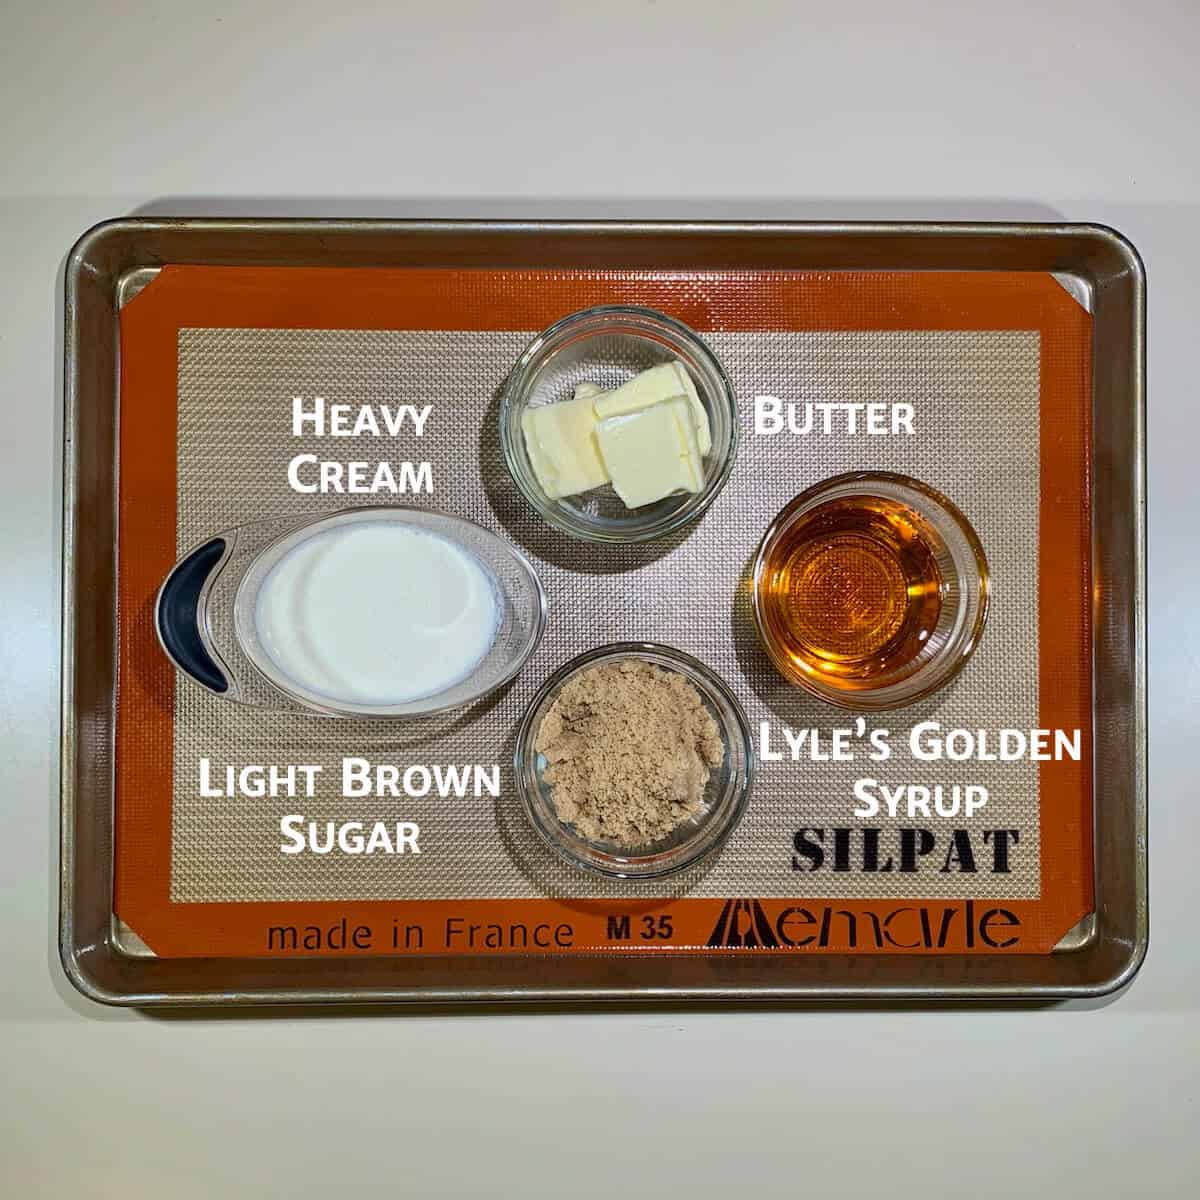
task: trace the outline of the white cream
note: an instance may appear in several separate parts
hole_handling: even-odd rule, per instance
[[[300,687],[335,702],[380,706],[400,704],[432,695],[467,678],[491,648],[499,623],[499,605],[491,577],[474,557],[447,540],[404,523],[384,518],[339,526],[318,533],[289,550],[264,578],[256,600],[255,625],[259,640],[279,672]]]

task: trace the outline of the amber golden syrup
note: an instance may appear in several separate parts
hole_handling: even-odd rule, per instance
[[[783,657],[792,674],[818,678],[830,687],[849,692],[874,687],[882,677],[904,676],[906,665],[914,667],[937,627],[942,608],[943,580],[935,554],[922,535],[921,521],[906,505],[878,496],[849,496],[821,504],[786,528],[767,554],[757,578],[759,617],[777,654]]]

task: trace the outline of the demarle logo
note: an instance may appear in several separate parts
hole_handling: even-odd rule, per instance
[[[757,947],[778,948],[779,941],[764,910],[758,900],[732,899],[725,902],[715,927],[706,942],[709,947]]]
[[[970,899],[940,903],[901,903],[887,910],[835,907],[836,903],[787,905],[771,919],[758,899],[727,899],[706,944],[709,948],[839,948],[856,949],[863,945],[882,950],[972,950],[979,948],[1020,950],[1022,921],[1013,911]]]

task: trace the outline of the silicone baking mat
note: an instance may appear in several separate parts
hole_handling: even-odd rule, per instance
[[[344,920],[369,929],[370,952],[566,950],[797,948],[1046,952],[1091,908],[1087,461],[1089,316],[1050,275],[369,271],[168,268],[122,312],[121,517],[116,913],[154,953],[169,955],[364,952],[302,933]],[[853,468],[903,471],[945,491],[971,519],[989,556],[993,589],[988,628],[977,653],[954,687],[909,709],[867,717],[867,726],[891,731],[888,763],[849,762],[761,761],[747,814],[721,855],[670,881],[632,886],[572,870],[543,848],[525,822],[508,769],[516,723],[536,685],[566,659],[595,644],[633,638],[666,642],[698,656],[724,677],[741,700],[758,744],[786,750],[782,730],[852,728],[856,722],[783,684],[757,645],[745,573],[762,531],[788,499],[818,480]],[[313,514],[373,500],[428,503],[497,530],[529,553],[550,595],[551,623],[539,651],[509,690],[464,712],[409,722],[333,721],[235,706],[177,678],[154,642],[148,606],[176,555],[225,528],[266,517]],[[683,537],[648,547],[585,546],[550,531],[516,493],[499,456],[496,390],[532,333],[567,312],[598,302],[650,303],[698,329],[725,365],[741,404],[741,450],[729,484],[704,519]],[[864,869],[852,786],[866,775],[888,783],[985,785],[989,804],[971,818],[874,817],[884,854],[897,853],[906,828],[927,827],[937,843],[912,872]],[[916,762],[907,747],[915,722],[973,730],[1079,728],[1080,762]],[[500,796],[343,798],[339,763],[350,754],[378,763],[497,767]],[[798,403],[901,402],[913,406],[913,435],[758,433],[754,397]],[[429,461],[432,490],[408,495],[298,494],[288,483],[287,463],[299,453],[337,461]],[[281,854],[280,817],[301,811],[307,821],[419,822],[421,856]],[[423,437],[293,437],[293,397],[351,405],[430,405]],[[311,799],[201,796],[199,759],[212,765],[320,763],[323,782]],[[569,946],[518,944],[508,930],[570,925]],[[821,870],[795,849],[799,832],[827,846]],[[621,917],[649,915],[652,937],[643,945]],[[847,861],[833,854],[834,830],[850,829]],[[492,945],[463,929],[501,929]]]

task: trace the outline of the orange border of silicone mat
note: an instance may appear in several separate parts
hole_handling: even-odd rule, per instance
[[[391,953],[393,921],[436,928],[451,914],[468,923],[571,924],[573,951],[615,950],[605,939],[609,914],[671,913],[675,934],[671,944],[637,947],[642,951],[677,952],[705,946],[727,903],[720,899],[613,901],[511,900],[172,904],[169,897],[174,672],[155,639],[152,609],[157,589],[175,561],[177,337],[183,327],[446,330],[541,329],[566,313],[598,303],[637,303],[666,311],[698,330],[1037,330],[1041,336],[1039,639],[1039,725],[1083,730],[1083,760],[1040,763],[1042,897],[1036,901],[782,901],[762,902],[770,920],[791,903],[815,918],[825,906],[837,910],[824,945],[812,940],[800,951],[911,953],[995,952],[1046,953],[1093,907],[1092,860],[1090,526],[1090,316],[1047,274],[992,272],[535,271],[423,269],[234,268],[169,266],[121,312],[115,912],[158,955],[172,957],[262,957],[269,925],[322,926],[342,919],[371,929],[371,953]],[[979,921],[999,907],[1020,920],[1019,940],[1003,948],[986,945],[978,935]],[[951,911],[945,942],[933,951],[907,945],[927,920],[936,928]],[[891,941],[880,951],[865,932],[887,919]],[[488,952],[486,945],[445,947],[425,941],[423,952]],[[994,921],[996,942],[1011,934]]]

